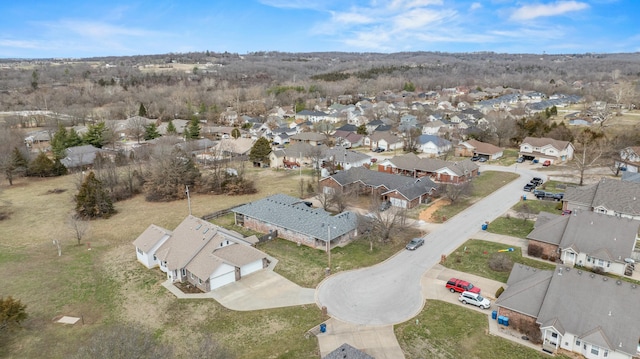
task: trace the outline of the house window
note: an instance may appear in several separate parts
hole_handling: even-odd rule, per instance
[[[558,335],[556,332],[552,332],[551,335],[552,338],[557,339]]]
[[[601,349],[597,346],[593,345],[591,347],[591,354],[595,355],[599,355],[599,349]]]
[[[609,260],[607,263],[607,267],[609,268],[611,263]]]
[[[139,248],[137,248],[137,252],[140,254],[143,254],[143,251]]]
[[[603,267],[604,265],[604,261],[602,259],[598,259],[598,266]]]
[[[196,278],[195,277],[193,273],[190,273],[191,280],[192,279]]]
[[[152,260],[157,261],[157,257],[154,253],[153,258],[154,259]]]
[[[202,284],[202,281],[199,277],[198,282],[200,284]]]
[[[605,349],[603,354],[603,358],[604,356],[605,358],[609,356],[608,355],[609,351],[606,349]]]
[[[182,268],[184,269],[181,269],[181,273],[183,277],[184,276],[186,275],[186,269]]]
[[[576,339],[575,345],[578,347],[580,347],[581,343],[582,342],[578,339]]]

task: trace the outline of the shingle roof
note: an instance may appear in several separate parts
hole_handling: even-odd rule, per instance
[[[522,144],[529,144],[533,147],[544,147],[549,145],[553,146],[556,150],[562,150],[566,148],[570,145],[570,142],[566,141],[557,140],[552,138],[548,138],[542,137],[543,138],[529,137],[525,137],[522,142]]]
[[[331,226],[330,234],[332,239],[353,231],[356,227],[357,223],[357,217],[355,213],[346,211],[334,216],[320,208],[310,208],[303,203],[300,199],[282,194],[277,194],[244,205],[233,209],[232,211],[267,223],[315,238],[320,240],[327,241],[329,232],[327,225]]]
[[[373,359],[375,358],[355,348],[346,343],[344,343],[333,351],[322,358],[325,359]]]
[[[589,206],[593,208],[601,207],[619,213],[630,214],[635,216],[640,215],[640,183],[623,181],[607,178],[603,178],[596,184],[582,187],[568,188],[565,195],[564,200]]]
[[[403,170],[410,171],[418,170],[426,172],[433,172],[445,170],[447,169],[459,176],[464,176],[478,169],[478,165],[468,159],[461,161],[446,161],[435,158],[421,158],[412,153],[399,156],[395,156],[388,161],[395,167]]]
[[[515,264],[512,269],[511,273],[507,282],[508,287],[500,296],[496,301],[496,305],[516,311],[533,317],[537,317],[544,300],[549,283],[553,272],[550,271],[540,270],[519,264]]]
[[[503,151],[503,149],[492,144],[488,143],[481,142],[474,139],[470,139],[472,140],[467,140],[466,142],[475,148],[475,153],[480,154],[492,155]]]
[[[152,249],[153,246],[160,242],[161,239],[166,236],[170,236],[172,232],[158,226],[151,224],[143,233],[139,235],[133,243],[134,246],[140,249],[144,252],[147,252]]]

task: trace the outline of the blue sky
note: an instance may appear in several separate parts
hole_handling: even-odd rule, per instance
[[[118,0],[104,1],[68,0],[44,1],[19,0],[0,2],[0,58],[29,58],[113,56],[204,51],[244,53],[258,51],[305,52],[327,51],[372,52],[429,51],[454,52],[492,51],[502,53],[607,53],[640,51],[640,0],[561,0],[557,1],[461,0],[262,0],[154,1]]]

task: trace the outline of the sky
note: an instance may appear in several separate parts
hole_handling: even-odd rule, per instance
[[[77,58],[101,56],[120,56],[212,51],[244,54],[260,51],[301,52],[322,52],[326,51],[386,53],[412,51],[468,52],[490,51],[501,53],[559,54],[640,52],[640,0],[515,0],[386,0],[203,0],[199,1],[131,0],[92,1],[80,0],[14,0],[0,2],[0,58]]]

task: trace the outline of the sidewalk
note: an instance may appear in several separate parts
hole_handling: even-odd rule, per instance
[[[322,358],[343,344],[346,343],[372,356],[377,359],[391,359],[404,358],[404,355],[395,336],[394,330],[392,325],[384,326],[370,326],[356,325],[340,321],[334,318],[331,318],[325,322],[326,326],[326,332],[317,334],[321,359]]]

